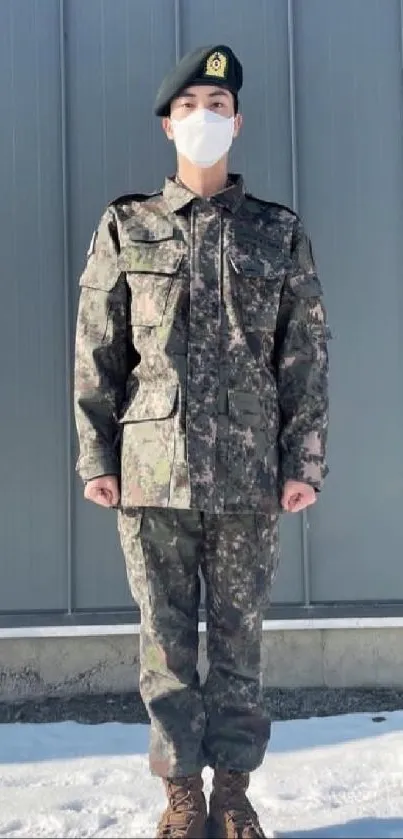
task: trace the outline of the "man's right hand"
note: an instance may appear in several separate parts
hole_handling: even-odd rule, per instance
[[[114,507],[119,503],[120,497],[119,485],[118,478],[114,475],[106,475],[91,480],[86,483],[84,491],[84,497],[94,503],[104,507]]]

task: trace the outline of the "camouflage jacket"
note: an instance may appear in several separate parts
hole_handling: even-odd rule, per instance
[[[231,176],[230,186],[210,199],[199,198],[174,179],[167,179],[163,191],[150,196],[132,195],[121,197],[108,206],[93,237],[85,269],[81,277],[75,360],[75,412],[80,448],[77,468],[84,481],[105,474],[120,475],[122,508],[144,506],[192,508],[218,513],[245,510],[275,510],[285,479],[305,481],[320,491],[327,471],[325,456],[328,416],[328,326],[311,247],[297,215],[283,206],[256,199],[245,192],[241,176]]]

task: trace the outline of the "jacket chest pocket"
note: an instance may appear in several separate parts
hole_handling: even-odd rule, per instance
[[[234,296],[238,306],[242,323],[246,331],[262,330],[271,332],[275,330],[281,290],[285,270],[268,259],[237,254],[228,256]]]
[[[169,298],[178,274],[184,255],[184,245],[181,241],[172,240],[161,243],[134,243],[126,246],[120,256],[120,267],[125,273],[131,296],[131,320],[133,326],[161,326],[167,309]]]

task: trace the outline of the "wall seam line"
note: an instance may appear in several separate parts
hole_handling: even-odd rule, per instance
[[[60,71],[61,167],[62,180],[63,250],[64,317],[65,384],[66,412],[66,433],[65,442],[66,464],[66,503],[65,507],[66,519],[66,576],[67,590],[66,594],[67,608],[67,614],[71,616],[73,609],[73,564],[72,533],[73,485],[72,462],[72,396],[71,377],[72,373],[70,336],[71,332],[71,305],[69,284],[70,276],[69,241],[67,165],[67,119],[66,86],[65,24],[65,5],[64,0],[59,0],[59,37]]]
[[[181,5],[180,0],[174,0],[174,22],[175,44],[175,59],[177,64],[181,58],[181,27],[180,23],[181,19]]]

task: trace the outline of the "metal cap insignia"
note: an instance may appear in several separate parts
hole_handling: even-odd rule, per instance
[[[207,58],[205,73],[204,72],[205,77],[213,77],[222,79],[226,79],[228,68],[228,57],[224,53],[220,52],[215,52]]]

